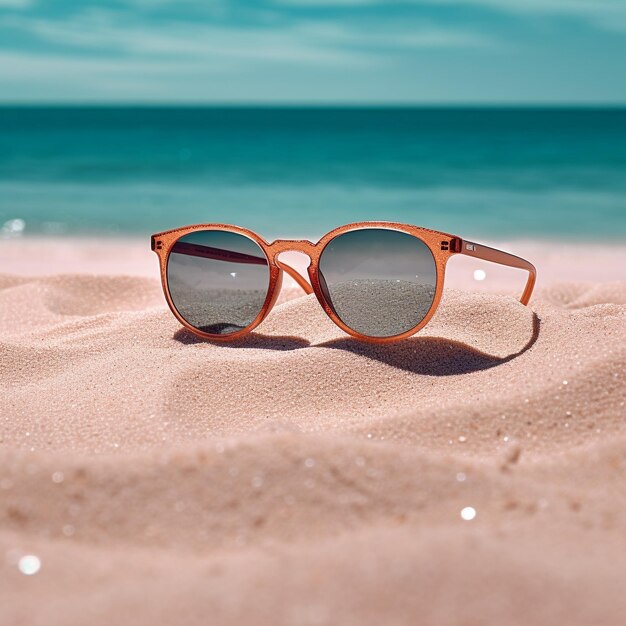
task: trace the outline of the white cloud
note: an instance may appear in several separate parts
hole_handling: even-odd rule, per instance
[[[435,0],[443,4],[471,4],[485,6],[500,10],[504,10],[519,13],[531,13],[563,15],[582,17],[591,21],[607,24],[609,20],[626,17],[626,2],[622,0]]]
[[[572,16],[581,18],[607,29],[626,29],[626,0],[396,0],[397,4],[431,7],[439,5],[453,6],[470,5],[490,8],[495,10],[520,14],[534,14]],[[362,7],[389,4],[388,0],[274,0],[279,4],[287,6],[314,7]]]
[[[351,66],[377,62],[375,58],[368,53],[330,45],[327,39],[316,37],[298,25],[286,28],[270,27],[232,27],[170,22],[163,26],[133,24],[112,14],[91,11],[63,21],[40,19],[13,18],[5,20],[5,24],[35,35],[40,39],[49,43],[74,47],[85,52],[96,51],[100,54],[123,55],[145,60],[182,59],[189,61],[220,63],[225,60],[260,63],[269,62],[289,64]]]
[[[626,11],[624,0],[396,0],[396,4],[433,6],[440,5],[462,4],[485,5],[505,10],[574,13],[600,12],[617,10]],[[361,6],[381,4],[389,4],[389,0],[274,0],[278,4],[298,6]]]
[[[63,20],[12,15],[3,20],[4,26],[36,38],[44,44],[27,52],[0,48],[0,80],[2,91],[21,94],[28,99],[30,93],[45,93],[48,99],[69,98],[104,100],[120,97],[126,100],[172,97],[176,99],[213,98],[238,84],[245,85],[249,77],[273,76],[274,86],[292,94],[288,81],[300,76],[324,74],[331,83],[348,72],[359,72],[364,76],[393,67],[394,57],[405,58],[408,50],[479,47],[490,45],[490,41],[475,33],[428,26],[396,23],[384,31],[367,30],[348,24],[299,20],[288,25],[244,26],[220,26],[212,24],[175,21],[164,23],[147,22],[127,13],[90,9]]]
[[[104,101],[122,98],[128,100],[158,99],[171,92],[183,101],[190,87],[199,84],[207,85],[225,79],[233,69],[227,62],[211,64],[204,63],[192,64],[173,61],[161,61],[157,63],[143,60],[105,59],[64,55],[45,55],[15,52],[0,52],[0,83],[11,89],[3,89],[3,95],[17,93],[19,98],[28,99],[32,96],[51,101],[72,99]],[[210,94],[210,89],[205,89],[206,93]]]
[[[444,48],[449,47],[458,48],[484,47],[494,45],[495,39],[474,31],[442,28],[435,25],[422,24],[418,26],[411,24],[410,26],[394,24],[383,30],[363,29],[348,28],[342,25],[323,22],[303,22],[299,28],[310,37],[316,37],[330,45],[343,45],[347,46],[356,45],[367,49],[394,48],[406,49],[411,48]]]
[[[0,0],[0,10],[4,8],[15,9],[23,9],[28,7],[32,5],[32,0]]]
[[[226,63],[239,69],[264,68],[274,65],[331,68],[369,68],[386,63],[390,52],[411,49],[484,47],[493,43],[480,34],[425,25],[418,27],[395,23],[383,32],[341,24],[318,21],[298,21],[286,26],[221,26],[185,22],[147,23],[124,13],[91,9],[64,20],[10,16],[3,21],[5,25],[66,50],[70,46],[83,56],[87,55],[107,59],[111,65],[128,62],[162,66],[177,62],[192,69],[196,64],[203,67],[221,67]],[[64,57],[73,68],[74,64],[69,54],[65,57],[57,56],[55,63],[60,65]],[[23,62],[30,67],[36,54],[32,53]]]
[[[463,0],[492,6],[496,8],[505,8],[520,13],[527,13],[532,12],[540,14],[567,15],[584,19],[601,27],[610,30],[626,30],[626,0],[620,0],[481,0]]]
[[[617,10],[626,11],[626,7],[623,0],[433,0],[436,2],[449,4],[452,3],[464,3],[489,5],[503,9],[508,9],[518,11],[530,11],[549,12],[572,13],[585,13],[613,11]]]

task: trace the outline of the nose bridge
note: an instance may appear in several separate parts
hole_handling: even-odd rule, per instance
[[[313,293],[313,288],[299,272],[296,266],[300,268],[305,275],[308,268],[313,262],[313,252],[316,246],[308,240],[277,240],[269,245],[271,262],[287,273],[307,294]],[[307,265],[303,265],[297,260],[300,253],[308,259]],[[287,262],[279,257],[286,252]]]
[[[308,240],[297,240],[279,239],[281,240],[276,240],[269,245],[275,257],[284,252],[299,252],[305,254],[312,262],[314,252],[316,245]]]

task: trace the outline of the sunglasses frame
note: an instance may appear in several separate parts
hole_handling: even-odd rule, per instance
[[[373,343],[388,343],[410,337],[426,326],[436,311],[442,296],[447,262],[454,255],[458,253],[528,271],[529,275],[525,289],[520,301],[524,305],[528,304],[536,279],[536,269],[531,263],[514,255],[479,244],[467,241],[457,236],[416,226],[393,222],[374,221],[351,223],[334,229],[325,235],[316,243],[306,240],[279,239],[270,243],[249,229],[227,224],[212,223],[187,226],[151,235],[151,248],[159,257],[162,287],[168,304],[172,312],[182,325],[197,336],[214,341],[232,341],[249,333],[265,319],[275,304],[282,286],[283,272],[288,273],[307,294],[313,293],[329,318],[346,333],[360,340]],[[433,256],[436,269],[436,280],[435,293],[431,307],[419,324],[407,331],[397,335],[385,337],[373,337],[359,333],[345,325],[335,312],[331,302],[327,300],[319,280],[319,261],[327,244],[338,236],[351,231],[366,229],[386,229],[398,231],[412,235],[427,245]],[[258,244],[267,259],[269,271],[269,284],[265,301],[259,314],[247,327],[227,335],[210,334],[196,328],[187,322],[178,311],[170,294],[167,276],[168,259],[175,243],[181,238],[191,233],[206,230],[227,231],[245,236]],[[302,252],[309,257],[310,263],[307,269],[310,284],[294,269],[278,258],[281,252]]]

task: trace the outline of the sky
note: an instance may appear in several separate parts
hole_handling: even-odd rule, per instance
[[[100,3],[89,0],[0,0],[0,103],[126,103],[463,104],[468,103],[525,104],[626,104],[626,0],[110,0]]]

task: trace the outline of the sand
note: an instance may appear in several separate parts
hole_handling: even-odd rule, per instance
[[[622,625],[626,609],[626,249],[562,247],[534,242],[507,247],[535,261],[542,282],[529,307],[520,306],[505,283],[452,282],[437,315],[417,337],[395,345],[373,346],[350,340],[325,317],[315,298],[291,291],[252,337],[236,344],[213,345],[186,333],[164,305],[155,259],[133,242],[112,242],[113,260],[91,242],[25,240],[3,244],[0,254],[0,548],[0,624],[36,626],[134,624],[291,625]],[[41,567],[33,576],[21,573],[36,562],[26,556],[35,555]]]

